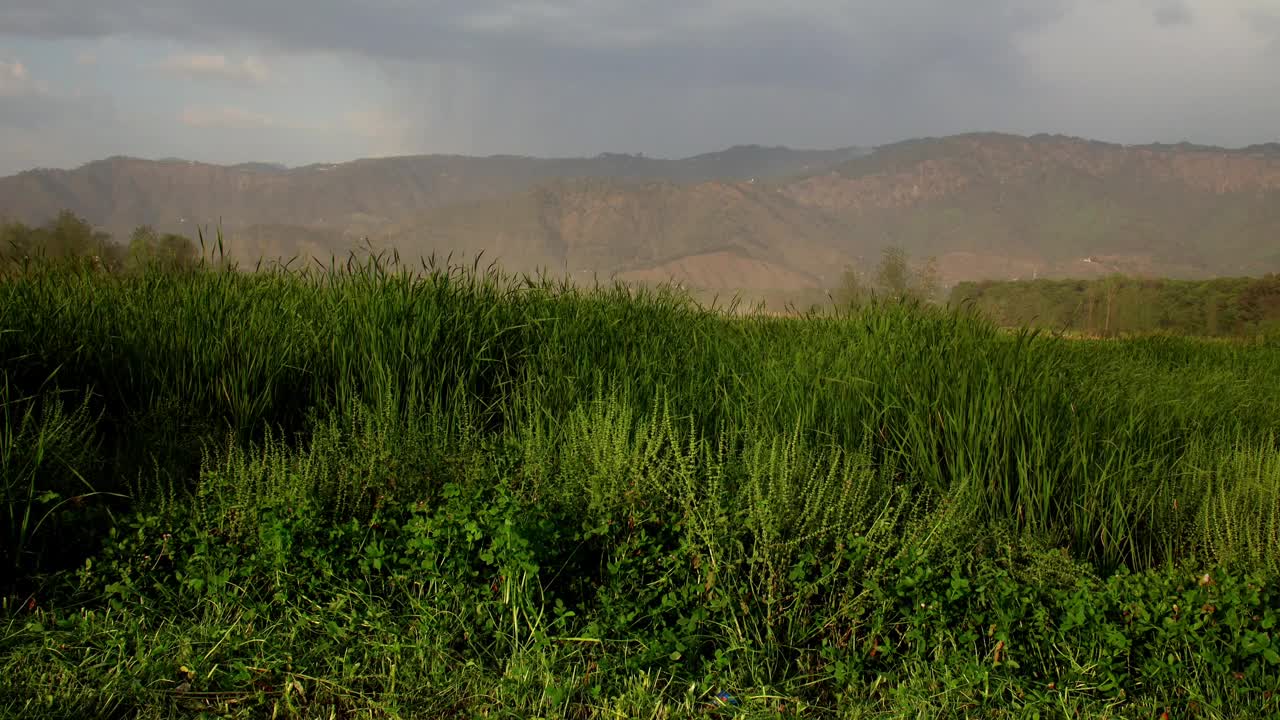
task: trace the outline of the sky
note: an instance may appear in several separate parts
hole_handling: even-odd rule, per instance
[[[1187,141],[1232,146],[1280,140],[1280,0],[565,0],[0,0],[0,175],[36,167],[72,167],[116,154],[222,163],[257,161],[298,165],[379,156],[428,153],[588,156],[610,151],[678,158],[746,143],[811,148],[882,144],[915,137],[978,131],[1061,133],[1120,143]]]

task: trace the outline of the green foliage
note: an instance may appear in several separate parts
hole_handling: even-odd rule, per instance
[[[160,234],[149,226],[141,226],[135,230],[130,239],[128,248],[129,262],[136,268],[152,267],[167,271],[189,270],[197,264],[199,255],[196,245],[189,238],[171,233]]]
[[[1130,278],[1117,276],[1099,280],[1054,280],[965,282],[951,289],[951,304],[972,306],[1003,326],[1030,326],[1095,335],[1111,335],[1160,332],[1205,336],[1267,337],[1280,333],[1280,275],[1268,275],[1256,278],[1221,278],[1199,281]]]
[[[1280,580],[1279,345],[1156,337],[1085,343],[1027,332],[1008,333],[973,313],[913,303],[879,303],[827,317],[718,316],[671,292],[573,287],[429,265],[413,275],[376,256],[325,271],[91,273],[29,266],[0,281],[0,367],[5,373],[4,481],[12,518],[35,517],[86,488],[129,495],[129,502],[56,520],[11,535],[23,585],[5,595],[0,646],[0,713],[16,716],[221,717],[701,716],[712,711],[754,717],[1002,716],[1263,717],[1278,713]],[[80,555],[53,562],[45,540],[75,528]],[[738,704],[714,706],[723,690]]]
[[[58,268],[69,267],[92,272],[120,273],[127,270],[171,273],[190,270],[198,266],[209,264],[222,264],[222,258],[215,258],[213,263],[209,263],[196,243],[187,237],[171,233],[159,233],[149,226],[141,226],[134,231],[127,247],[119,244],[106,232],[94,229],[88,222],[68,211],[64,211],[43,226],[35,228],[14,222],[0,222],[0,273],[43,267]]]
[[[909,293],[911,276],[907,253],[899,247],[889,247],[884,250],[876,275],[878,289],[892,299],[902,299]]]
[[[837,307],[852,308],[860,307],[868,303],[874,296],[873,291],[854,268],[846,268],[841,275],[841,279],[837,288],[833,294],[833,299]]]
[[[55,563],[40,560],[50,545],[50,536],[57,536],[64,544],[74,538],[73,527],[92,516],[93,501],[100,496],[80,472],[98,459],[94,419],[90,414],[87,399],[69,407],[57,391],[47,390],[40,395],[21,395],[5,371],[0,387],[0,489],[5,508],[0,523],[3,533],[3,543],[0,547],[0,561],[10,582],[38,567]]]
[[[14,222],[0,224],[0,271],[11,270],[34,262],[51,261],[67,262],[96,270],[119,270],[123,267],[124,254],[121,248],[113,242],[108,234],[95,230],[86,221],[65,210],[40,228],[33,228]]]
[[[833,296],[838,308],[858,308],[878,298],[893,301],[908,301],[927,302],[935,300],[940,290],[940,281],[936,258],[929,258],[917,267],[913,267],[908,253],[898,246],[890,246],[883,250],[881,259],[876,269],[874,283],[868,286],[854,269],[848,268],[843,272],[840,284]]]

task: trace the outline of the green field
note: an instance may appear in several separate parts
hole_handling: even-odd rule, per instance
[[[0,638],[0,713],[10,717],[392,717],[747,718],[974,717],[1256,718],[1280,717],[1280,344],[1159,337],[1087,342],[1005,331],[968,312],[883,302],[844,315],[791,318],[718,315],[670,292],[567,288],[470,269],[428,268],[415,276],[375,261],[325,272],[105,271],[63,263],[12,270],[0,286],[4,593]]]

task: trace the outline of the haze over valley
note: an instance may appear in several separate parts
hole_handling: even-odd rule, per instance
[[[1114,273],[1186,278],[1264,274],[1280,268],[1280,144],[1230,149],[1185,145],[1124,146],[1062,136],[984,133],[912,140],[869,149],[795,150],[778,147],[740,146],[674,161],[622,154],[556,159],[507,156],[404,156],[290,168],[261,164],[223,166],[179,160],[150,161],[119,156],[70,170],[35,170],[0,179],[0,216],[38,225],[65,208],[121,238],[141,224],[189,236],[222,228],[232,258],[251,265],[260,259],[340,259],[364,243],[414,259],[432,254],[466,260],[481,256],[512,271],[643,282],[674,282],[694,290],[777,296],[834,288],[845,268],[869,272],[885,247],[900,247],[917,257],[935,257],[944,285],[966,280],[1099,276]]]

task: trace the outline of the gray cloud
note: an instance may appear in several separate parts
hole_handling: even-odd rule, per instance
[[[114,115],[114,109],[108,98],[68,94],[54,91],[44,82],[35,77],[23,62],[16,60],[0,60],[0,121],[0,128],[29,130],[62,125],[68,122],[101,122],[105,117]]]
[[[184,125],[193,128],[231,130],[263,130],[270,129],[293,130],[324,130],[322,126],[282,118],[240,107],[223,105],[223,106],[186,106],[179,115],[179,121]]]
[[[209,44],[250,38],[272,52],[339,52],[372,60],[399,91],[397,113],[416,118],[420,143],[439,146],[442,137],[470,152],[518,145],[532,152],[571,152],[583,143],[612,147],[632,141],[659,152],[720,145],[714,138],[736,134],[737,140],[817,145],[885,139],[911,122],[900,119],[906,113],[937,119],[940,108],[928,104],[930,96],[968,96],[979,101],[1025,93],[1031,89],[1016,41],[1020,35],[1053,21],[1069,8],[1068,0],[969,0],[961,4],[936,0],[817,0],[782,5],[766,0],[542,0],[464,0],[427,2],[299,0],[261,4],[254,0],[160,2],[156,0],[100,0],[87,8],[77,0],[12,0],[9,10],[0,10],[0,24],[30,35],[53,36],[145,33]],[[786,128],[829,128],[819,134]],[[442,70],[424,74],[422,62]]]
[[[253,57],[248,57],[238,61],[221,54],[210,54],[188,53],[169,57],[159,65],[163,70],[194,80],[210,80],[244,86],[254,86],[266,84],[271,79],[271,74],[263,62]]]
[[[99,136],[116,128],[118,121],[117,107],[108,99],[51,95],[32,95],[17,99],[9,98],[0,103],[0,129],[9,129],[46,132],[63,131],[83,137]]]
[[[127,132],[120,123],[117,109],[109,97],[59,93],[33,78],[21,63],[0,63],[0,172],[10,172],[33,167],[63,167],[80,163],[88,156],[94,155]]]
[[[1153,11],[1153,17],[1157,24],[1164,27],[1189,24],[1194,21],[1194,14],[1184,0],[1163,0]]]
[[[1272,52],[1280,56],[1280,8],[1269,9],[1259,8],[1250,8],[1242,12],[1243,19],[1257,32],[1270,39],[1270,45]]]
[[[466,0],[423,2],[412,5],[391,1],[289,0],[267,4],[251,0],[160,2],[156,0],[101,0],[87,6],[79,0],[14,0],[0,11],[0,26],[15,35],[66,37],[140,33],[208,42],[249,37],[272,48],[288,51],[339,51],[373,58],[454,62],[503,71],[569,72],[669,80],[681,78],[693,67],[696,76],[712,82],[819,84],[871,64],[879,74],[905,76],[931,63],[974,63],[975,72],[1008,65],[1012,34],[1053,18],[1066,0],[1041,0],[1032,12],[1019,0],[974,0],[964,3],[912,0],[896,2],[823,0],[785,7],[751,0],[656,0],[649,2],[562,0]]]
[[[1238,8],[1255,0],[815,0],[450,0],[280,0],[266,4],[255,0],[7,0],[0,9],[0,34],[47,38],[129,35],[174,40],[178,45],[251,47],[259,54],[330,53],[377,73],[395,92],[348,123],[356,134],[381,140],[381,146],[435,151],[576,154],[608,150],[684,155],[743,141],[814,146],[885,142],[916,135],[981,130],[1073,132],[1126,142],[1183,137],[1142,137],[1142,129],[1225,143],[1257,141],[1278,126],[1275,105],[1257,92],[1275,86],[1265,63],[1232,49],[1227,60],[1212,59],[1208,50],[1228,50],[1247,38]],[[1204,32],[1193,60],[1177,47],[1183,33]],[[1229,123],[1203,108],[1221,108],[1234,89],[1223,78],[1239,83]],[[1274,16],[1258,13],[1249,26],[1262,33]]]

